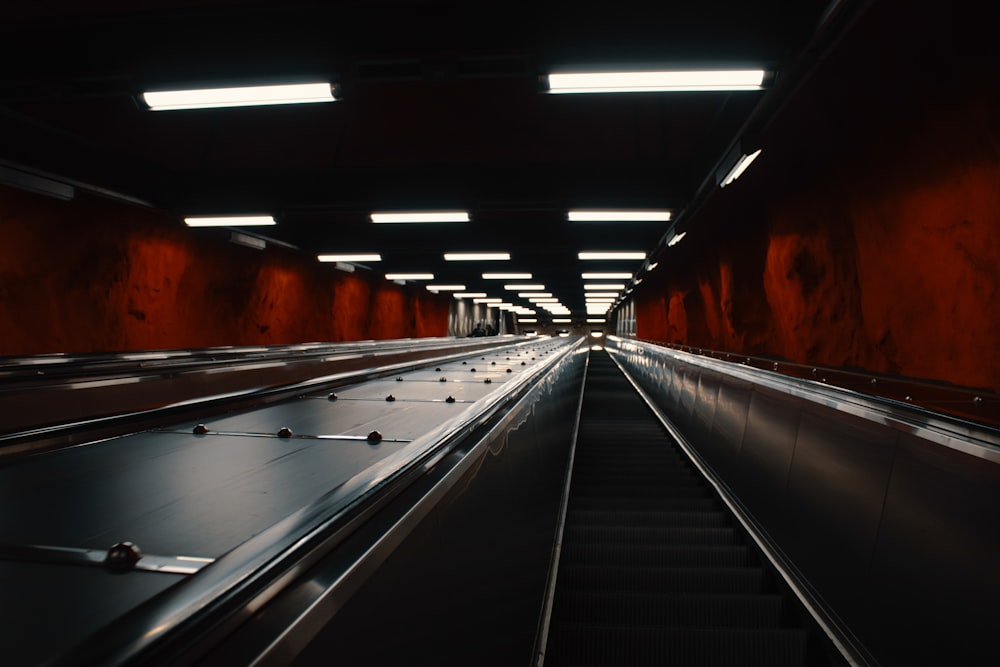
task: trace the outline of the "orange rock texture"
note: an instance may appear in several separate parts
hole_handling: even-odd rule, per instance
[[[713,194],[689,221],[685,241],[666,251],[661,264],[636,291],[637,337],[723,351],[788,359],[800,363],[848,367],[1000,391],[1000,86],[996,85],[996,69],[976,49],[993,42],[976,40],[983,27],[961,14],[887,6],[874,7],[801,88],[762,135],[764,153],[739,181]],[[910,24],[897,25],[904,14]]]
[[[444,336],[447,332],[449,299],[409,286],[399,286],[361,269],[351,274],[340,272],[301,253],[273,246],[261,251],[230,244],[221,230],[188,229],[174,217],[78,193],[76,200],[63,202],[19,190],[0,188],[0,356],[57,352],[96,352],[197,347]]]

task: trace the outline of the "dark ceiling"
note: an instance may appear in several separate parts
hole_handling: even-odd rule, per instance
[[[439,282],[459,282],[481,290],[483,270],[530,272],[578,316],[583,316],[582,271],[641,272],[643,261],[585,263],[576,258],[580,250],[640,250],[656,254],[715,187],[714,173],[733,142],[766,122],[861,3],[804,0],[647,2],[456,3],[413,0],[315,3],[239,0],[69,3],[38,1],[0,9],[0,164],[112,195],[130,198],[177,214],[272,213],[280,223],[262,233],[308,253],[380,251],[379,271],[432,271]],[[764,91],[551,96],[543,91],[539,78],[552,70],[763,67],[775,75]],[[340,100],[330,104],[164,112],[145,111],[135,100],[143,90],[318,79],[336,83]],[[672,210],[673,223],[569,223],[564,213],[570,208],[651,208]],[[374,225],[367,218],[373,210],[465,209],[472,215],[470,224]],[[513,259],[506,263],[442,262],[443,251],[508,250]],[[507,296],[493,283],[490,296]]]

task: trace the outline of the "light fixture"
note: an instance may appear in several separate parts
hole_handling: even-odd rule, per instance
[[[572,319],[566,318],[555,318],[552,320],[553,324],[568,324],[572,322]]]
[[[759,149],[749,154],[743,154],[721,182],[719,187],[725,187],[741,176],[750,165],[760,154],[762,149]]]
[[[586,298],[617,298],[620,294],[617,292],[589,292],[584,294]]]
[[[590,335],[593,337],[598,338],[603,337],[604,333],[603,331],[597,330],[593,330]]]
[[[529,302],[536,304],[555,304],[559,303],[559,299],[552,297],[541,297],[537,298],[528,298]]]
[[[659,264],[658,262],[652,262],[646,267],[647,272],[650,272],[657,268]]]
[[[551,297],[554,295],[549,292],[519,292],[517,296],[521,298],[546,297]]]
[[[466,285],[457,284],[430,284],[425,286],[428,291],[436,292],[443,291],[463,291],[466,289]]]
[[[483,273],[481,278],[489,280],[532,280],[532,273]]]
[[[382,261],[381,255],[376,253],[344,253],[340,254],[323,254],[317,255],[317,259],[321,262],[346,262],[350,263],[359,262],[377,262]]]
[[[570,210],[567,215],[569,221],[574,222],[668,222],[671,218],[671,212],[665,210],[661,211],[621,210]]]
[[[185,224],[190,227],[220,227],[238,226],[242,227],[247,226],[272,226],[277,224],[273,217],[269,215],[234,215],[232,216],[190,216],[184,218]]]
[[[585,283],[583,286],[584,290],[620,290],[625,288],[625,284],[621,283]]]
[[[680,234],[674,235],[668,243],[668,247],[672,247],[682,241],[686,235],[686,232],[681,232]]]
[[[632,274],[625,272],[585,272],[580,275],[585,280],[610,280],[623,279],[627,280],[632,278]]]
[[[434,280],[434,274],[430,273],[386,273],[384,277],[388,280]]]
[[[453,252],[444,254],[445,261],[510,261],[510,254],[505,252]]]
[[[583,251],[578,253],[579,260],[640,260],[645,259],[647,253],[635,251]]]
[[[593,324],[604,323],[606,322],[606,318],[589,318],[585,321],[589,324]]]
[[[230,236],[230,242],[239,245],[259,250],[263,250],[267,244],[265,240],[251,235],[239,233],[235,231],[231,231]]]
[[[724,91],[759,90],[763,87],[766,71],[758,69],[750,70],[718,70],[586,72],[552,73],[547,76],[549,92],[557,94],[578,93],[651,92]]]
[[[502,302],[502,299],[498,298],[492,298],[480,297],[473,299],[474,303],[498,304]]]
[[[519,318],[519,323],[529,324],[533,324],[537,323],[537,319],[535,318]]]
[[[545,286],[541,284],[504,284],[504,289],[508,291],[515,291],[519,290],[530,291],[540,291],[545,290]]]
[[[435,212],[374,212],[370,214],[370,218],[373,223],[447,223],[466,222],[470,221],[469,213],[465,211],[439,211]]]
[[[149,91],[142,93],[142,101],[153,111],[251,106],[330,102],[335,101],[332,84],[325,82],[293,84],[161,91]]]
[[[482,298],[487,297],[487,294],[483,292],[454,292],[453,295],[456,298]]]

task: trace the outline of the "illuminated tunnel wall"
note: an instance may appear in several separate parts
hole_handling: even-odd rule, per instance
[[[346,274],[301,253],[276,246],[258,250],[230,244],[221,230],[188,229],[177,218],[80,193],[73,201],[63,202],[19,190],[0,188],[0,355],[131,350],[443,336],[447,334],[449,299],[412,285],[401,286],[383,280],[381,274],[360,270]]]
[[[988,23],[959,8],[878,2],[762,135],[764,152],[739,181],[715,193],[689,221],[688,236],[666,252],[661,264],[636,291],[637,338],[811,364],[844,367],[1000,390],[1000,91],[995,40],[986,33]]]

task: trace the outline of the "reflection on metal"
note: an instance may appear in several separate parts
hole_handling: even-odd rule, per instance
[[[109,567],[120,571],[137,570],[175,574],[194,574],[216,559],[190,556],[165,556],[149,554],[142,554],[136,546],[128,542],[123,542],[115,545],[107,551],[33,544],[23,545],[0,544],[0,560],[19,561],[39,563]]]

